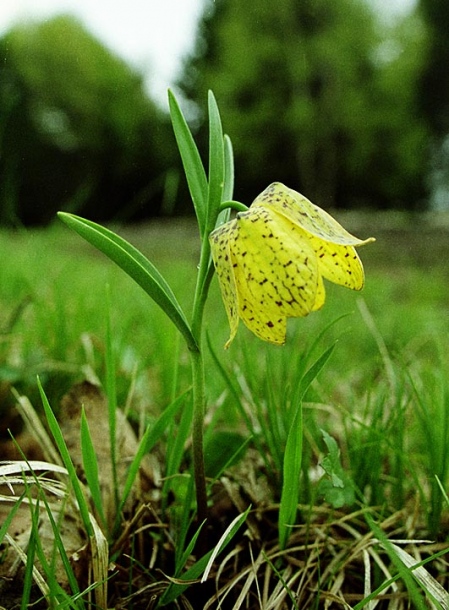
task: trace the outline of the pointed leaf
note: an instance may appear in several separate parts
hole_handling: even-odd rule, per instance
[[[197,218],[201,236],[203,236],[205,231],[207,210],[206,209],[208,188],[206,174],[195,142],[177,101],[170,89],[168,93],[171,119],[174,132],[184,169],[190,193],[194,206]]]
[[[207,216],[208,230],[212,230],[215,226],[222,198],[223,192],[225,173],[225,163],[224,140],[220,116],[217,104],[212,91],[209,91],[208,103],[209,117],[209,188],[208,193]]]
[[[86,416],[84,407],[83,405],[81,417],[80,440],[84,472],[92,500],[104,526],[106,525],[106,520],[103,508],[103,504],[100,483],[97,457],[93,443],[88,421]]]
[[[288,434],[284,456],[283,467],[283,480],[279,513],[279,521],[278,525],[279,535],[279,544],[282,550],[286,547],[291,530],[291,528],[295,523],[299,498],[300,475],[302,460],[303,434],[302,407],[302,403],[299,402]]]
[[[139,471],[144,456],[148,454],[156,443],[159,441],[165,430],[183,405],[186,394],[190,391],[190,389],[176,399],[167,407],[165,408],[153,424],[148,426],[139,443],[138,448],[130,466],[123,489],[119,507],[118,515],[120,516],[125,505]]]
[[[233,196],[234,184],[234,166],[233,149],[231,140],[228,135],[224,135],[224,181],[222,201],[231,200]]]
[[[184,337],[189,348],[196,351],[198,347],[183,312],[167,282],[153,264],[138,250],[128,242],[113,232],[93,222],[65,212],[59,212],[58,215],[61,220],[114,262],[132,278],[156,302],[172,321]]]
[[[197,579],[202,572],[204,572],[202,582],[208,578],[212,565],[218,554],[222,552],[231,541],[241,526],[245,521],[252,507],[248,507],[246,511],[235,518],[227,528],[214,548],[188,568],[187,570],[178,581],[179,584],[171,584],[164,593],[160,602],[161,607],[167,605],[181,595],[185,589],[187,589],[191,580]],[[181,584],[181,581],[185,581],[187,584]]]
[[[315,379],[323,368],[329,359],[332,354],[336,344],[334,343],[313,363],[301,379],[300,386],[299,399],[302,400],[311,384]]]
[[[37,378],[37,383],[47,422],[49,428],[62,459],[64,465],[68,472],[69,477],[78,505],[79,510],[84,526],[89,537],[93,535],[93,530],[90,519],[88,503],[85,497],[79,480],[77,476],[76,470],[60,427],[47,398],[39,378]]]

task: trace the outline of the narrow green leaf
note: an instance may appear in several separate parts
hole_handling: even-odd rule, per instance
[[[232,143],[229,137],[225,134],[224,139],[224,183],[222,195],[222,203],[225,202],[232,201],[234,185],[234,164]],[[223,207],[221,204],[220,209],[214,228],[220,226],[229,221],[231,213],[232,206]],[[238,207],[239,205],[241,211],[244,206],[237,202],[235,202]],[[213,274],[213,265],[212,260],[210,261],[211,267],[211,271]]]
[[[212,91],[209,91],[208,99],[209,121],[209,182],[207,212],[207,228],[210,232],[215,226],[219,212],[219,208],[222,200],[225,175],[225,151],[224,140],[220,116],[217,104]]]
[[[70,601],[69,607],[82,609],[85,608],[84,600],[80,597],[80,591],[78,583],[74,573],[61,536],[61,526],[66,513],[65,508],[61,509],[58,515],[58,523],[55,520],[52,510],[44,492],[41,496],[53,531],[55,548],[59,552],[59,556],[62,562],[69,585],[73,594],[79,598],[75,601],[67,596],[67,600]],[[49,586],[56,588],[59,594],[66,595],[55,578],[55,567],[56,556],[53,557],[52,565],[48,565],[46,561],[46,557],[41,544],[37,545],[38,558],[42,566],[45,566],[45,573]],[[39,480],[35,472],[31,470],[37,486],[39,486]],[[67,502],[68,496],[63,501]]]
[[[206,219],[207,192],[208,188],[206,175],[203,164],[193,137],[176,99],[172,92],[169,90],[168,94],[171,119],[174,132],[184,169],[190,193],[194,206],[197,218],[201,236],[205,235]]]
[[[26,553],[26,561],[25,570],[22,587],[22,596],[20,610],[26,610],[29,606],[31,590],[33,583],[33,574],[34,562],[36,551],[38,532],[38,521],[35,517],[34,511],[31,504],[32,518],[32,525]],[[38,504],[35,511],[38,512]]]
[[[110,454],[112,478],[113,489],[115,505],[119,504],[119,489],[117,467],[117,402],[116,373],[115,356],[113,346],[111,323],[111,305],[110,288],[107,284],[105,301],[106,309],[105,315],[106,321],[106,348],[105,355],[106,381],[105,385],[106,389],[108,409],[109,438],[110,442]]]
[[[234,164],[233,149],[231,140],[228,135],[224,135],[224,182],[222,198],[223,201],[232,200],[233,196],[234,186]]]
[[[206,337],[208,348],[212,357],[213,361],[217,368],[229,392],[235,407],[244,422],[259,453],[264,461],[267,468],[270,469],[269,460],[260,438],[260,437],[253,422],[246,411],[243,402],[242,393],[235,383],[235,376],[230,375],[223,365],[213,346],[209,333],[207,333]]]
[[[161,437],[163,433],[183,405],[186,396],[190,391],[190,389],[180,396],[166,408],[152,425],[148,426],[139,444],[139,446],[129,469],[123,490],[118,513],[119,517],[129,495],[139,470],[140,465],[145,455],[148,454],[156,443]]]
[[[174,583],[170,584],[162,596],[158,604],[158,607],[163,607],[169,604],[175,600],[192,584],[191,581],[196,581],[205,569],[213,551],[211,550],[192,565],[183,575],[179,580],[186,581],[186,584],[182,584]]]
[[[398,572],[407,589],[412,606],[418,610],[425,610],[428,606],[422,598],[419,591],[419,587],[415,580],[413,573],[414,568],[410,568],[403,563],[395,551],[392,544],[380,526],[376,523],[368,512],[366,512],[365,517],[374,535],[379,541],[388,555],[393,565],[394,565]],[[420,564],[417,562],[416,567]],[[359,607],[360,603],[356,605]]]
[[[174,490],[174,494],[176,498],[176,502],[180,504],[180,510],[176,520],[177,526],[175,545],[175,575],[178,576],[184,566],[184,559],[186,539],[191,529],[194,518],[192,511],[195,487],[194,476],[189,476],[187,483],[184,479],[180,481],[181,485],[177,485]],[[181,492],[179,491],[181,487]]]
[[[204,450],[206,476],[213,481],[217,480],[225,470],[235,463],[240,460],[251,438],[245,437],[238,432],[225,430],[215,430],[206,436]]]
[[[231,201],[234,187],[234,164],[232,143],[229,137],[225,134],[224,139],[224,183],[222,195],[221,197],[223,202]],[[219,212],[215,225],[215,227],[211,227],[211,229],[219,226],[229,221],[231,212],[231,207],[226,207]],[[210,259],[209,266],[208,275],[205,281],[205,286],[209,285],[214,273],[214,268],[212,259]]]
[[[201,582],[205,582],[209,576],[210,571],[216,558],[230,541],[243,523],[244,523],[251,509],[251,504],[245,511],[233,519],[233,520],[228,526],[216,544],[202,577]]]
[[[103,253],[114,262],[134,280],[161,308],[173,322],[186,340],[189,349],[197,351],[198,347],[185,316],[170,287],[158,270],[140,251],[115,233],[93,222],[65,212],[59,212],[58,216],[68,226]]]
[[[197,579],[203,571],[205,581],[212,566],[208,564],[215,559],[226,547],[230,542],[246,519],[251,507],[249,507],[246,511],[234,519],[214,549],[210,551],[193,564],[182,576],[181,580],[185,580],[187,584],[171,584],[164,593],[159,603],[160,606],[164,606],[173,601],[187,589],[190,581]]]
[[[188,533],[191,517],[191,512],[194,489],[194,478],[190,476],[186,486],[185,481],[180,484],[179,477],[182,470],[180,465],[185,454],[185,447],[191,431],[193,412],[193,400],[189,400],[184,406],[179,423],[174,421],[170,430],[169,438],[166,451],[166,457],[165,478],[162,490],[162,503],[163,511],[166,511],[168,500],[172,492],[182,507],[182,509],[177,517],[175,559],[175,566],[179,566],[180,556],[183,551],[186,537]]]
[[[169,478],[179,473],[181,461],[185,451],[185,447],[191,432],[193,413],[193,400],[190,400],[184,407],[180,421],[178,422],[173,421],[173,433],[168,440],[168,445],[166,451],[166,466],[165,477]]]
[[[176,563],[175,572],[175,577],[178,577],[181,571],[185,566],[194,549],[199,536],[201,531],[205,524],[203,521],[199,526],[185,549]]]
[[[98,462],[93,444],[89,426],[86,416],[85,411],[83,406],[81,415],[80,438],[83,465],[86,478],[93,502],[104,527],[106,526],[106,520],[103,508],[103,503],[99,479]]]
[[[293,420],[287,438],[283,466],[283,480],[279,513],[279,542],[281,549],[285,548],[290,534],[291,528],[295,523],[299,498],[300,477],[302,458],[303,436],[302,405],[301,400],[297,406]]]
[[[306,372],[302,378],[299,387],[299,400],[302,400],[311,384],[318,375],[325,365],[329,359],[335,347],[335,342],[314,362]]]
[[[25,492],[24,491],[20,497],[17,500],[10,511],[9,511],[2,524],[0,528],[0,544],[2,543],[5,536],[7,532],[16,513],[20,507],[25,496]]]
[[[93,529],[90,520],[88,504],[85,498],[79,481],[77,477],[76,471],[65,441],[58,423],[49,403],[38,376],[37,382],[44,410],[48,425],[62,459],[64,465],[68,472],[70,481],[76,497],[82,521],[89,538],[93,535]]]

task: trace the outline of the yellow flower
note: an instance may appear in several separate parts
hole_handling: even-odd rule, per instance
[[[312,203],[302,195],[280,183],[273,183],[258,196],[247,211],[237,213],[236,218],[215,229],[210,235],[211,251],[231,330],[230,337],[225,347],[229,346],[236,334],[240,317],[251,331],[260,338],[275,344],[285,344],[287,318],[305,316],[323,306],[325,299],[325,291],[322,278],[355,290],[362,290],[364,283],[364,270],[354,247],[372,242],[374,238],[360,240],[349,233],[326,212]]]

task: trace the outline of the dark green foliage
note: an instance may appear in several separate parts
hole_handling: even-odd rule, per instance
[[[449,39],[448,35],[449,23],[449,3],[445,0],[420,0],[419,6],[428,30],[428,40],[426,58],[420,83],[420,100],[422,110],[434,134],[438,136],[445,135],[449,132],[449,76],[448,72],[449,58]]]
[[[30,23],[14,28],[0,42],[0,178],[2,186],[0,194],[0,222],[40,223],[50,221],[58,209],[81,212],[91,218],[102,219],[115,217],[119,212],[123,218],[159,213],[166,171],[172,164],[174,145],[167,119],[146,96],[141,77],[101,45],[74,18],[62,16],[40,23]]]
[[[429,182],[433,206],[439,209],[447,209],[449,197],[449,166],[448,159],[449,141],[448,137],[449,129],[449,39],[447,34],[449,26],[449,5],[446,0],[419,0],[419,8],[427,29],[427,44],[425,49],[423,66],[419,82],[419,102],[420,110],[432,136],[432,143]]]
[[[279,180],[304,193],[319,205],[349,207],[361,206],[413,208],[423,196],[426,165],[426,127],[417,114],[416,82],[419,77],[421,56],[419,50],[423,43],[422,25],[417,17],[411,17],[391,28],[383,28],[367,3],[357,0],[342,0],[337,3],[326,0],[283,0],[275,5],[257,0],[217,0],[207,3],[199,31],[196,51],[187,62],[181,85],[188,96],[201,107],[207,89],[213,89],[221,109],[224,125],[233,140],[236,160],[236,198],[249,203],[270,181]]]

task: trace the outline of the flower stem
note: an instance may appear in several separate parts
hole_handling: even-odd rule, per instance
[[[203,432],[205,405],[205,390],[204,365],[202,351],[191,351],[192,378],[193,386],[193,416],[192,439],[193,461],[197,506],[197,515],[198,523],[201,524],[207,519],[207,499],[204,462]]]
[[[202,340],[203,316],[209,283],[207,281],[209,267],[210,249],[207,238],[203,242],[193,308],[192,324],[191,329],[198,349],[190,349],[192,372],[193,396],[193,416],[192,439],[193,462],[197,507],[197,519],[200,526],[207,518],[207,500],[204,458],[203,428],[206,402],[204,364],[202,348]],[[198,553],[205,551],[205,539],[203,534],[204,528],[198,539]]]

